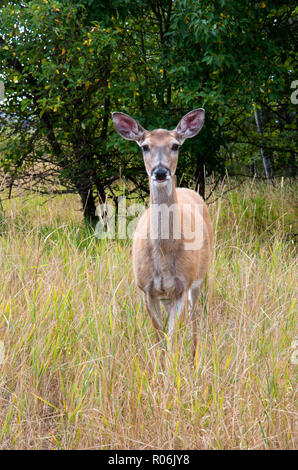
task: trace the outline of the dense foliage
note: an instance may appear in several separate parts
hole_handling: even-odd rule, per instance
[[[268,180],[277,175],[295,176],[295,130],[297,123],[295,100],[291,100],[291,85],[297,77],[294,46],[297,41],[297,12],[294,1],[241,2],[234,0],[203,1],[189,0],[136,0],[132,3],[122,0],[104,1],[86,0],[80,1],[26,0],[2,2],[0,33],[0,78],[5,84],[5,101],[1,103],[0,124],[1,165],[11,189],[16,179],[21,178],[22,184],[38,191],[75,192],[80,195],[85,216],[94,219],[96,200],[103,201],[108,195],[116,201],[123,178],[128,182],[126,193],[146,195],[147,185],[140,153],[133,143],[121,141],[112,127],[110,112],[117,110],[133,115],[145,128],[174,127],[183,114],[194,108],[203,106],[206,110],[206,124],[200,136],[185,143],[179,160],[178,181],[183,185],[196,186],[204,194],[205,174],[220,177],[227,171],[231,174],[263,176],[263,167]]]

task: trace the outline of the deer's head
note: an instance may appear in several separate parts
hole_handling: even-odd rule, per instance
[[[156,129],[152,131],[148,131],[141,126],[138,122],[128,115],[121,112],[116,112],[112,113],[112,118],[117,132],[123,137],[128,140],[135,140],[142,150],[145,166],[148,176],[154,184],[159,185],[165,184],[175,175],[178,159],[179,148],[183,143],[185,139],[193,137],[199,133],[203,125],[205,112],[203,108],[199,108],[187,113],[180,121],[176,128],[171,131],[163,129]]]

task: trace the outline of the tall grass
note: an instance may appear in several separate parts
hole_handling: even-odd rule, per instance
[[[295,290],[294,203],[295,187],[285,184],[271,190],[262,185],[250,184],[221,196],[209,206],[215,233],[214,254],[207,281],[200,298],[199,347],[195,365],[191,365],[191,337],[189,325],[185,322],[178,331],[174,354],[167,357],[167,367],[162,368],[153,330],[140,294],[133,282],[130,241],[99,240],[81,222],[78,200],[73,196],[62,196],[44,204],[44,198],[33,196],[3,203],[0,232],[0,337],[5,347],[5,357],[0,369],[0,448],[5,449],[263,449],[295,449],[295,368],[291,346],[297,335],[295,320]]]

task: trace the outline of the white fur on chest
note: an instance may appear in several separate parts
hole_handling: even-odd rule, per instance
[[[155,272],[153,278],[153,285],[155,290],[157,291],[164,292],[168,292],[174,289],[175,287],[175,280],[173,275],[165,273]]]
[[[163,296],[171,298],[171,297],[176,295],[179,290],[180,292],[182,288],[185,288],[187,283],[185,278],[177,271],[177,267],[175,265],[175,258],[164,255],[160,249],[154,249],[153,264],[153,274],[152,285],[154,293],[157,295]]]

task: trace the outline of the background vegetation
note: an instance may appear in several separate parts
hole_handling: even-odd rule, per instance
[[[168,0],[103,1],[87,0],[26,0],[0,2],[0,78],[5,84],[5,99],[0,109],[0,339],[4,345],[4,359],[0,366],[0,449],[292,449],[297,447],[295,428],[296,411],[297,335],[295,300],[297,215],[295,174],[297,111],[290,99],[297,74],[294,49],[297,33],[297,13],[294,2],[267,1],[263,2]],[[112,199],[116,205],[119,193],[136,201],[145,200],[149,190],[141,156],[134,144],[121,140],[113,129],[109,113],[116,110],[131,114],[147,129],[158,127],[173,128],[184,113],[202,105],[206,110],[206,123],[198,138],[186,142],[179,159],[178,182],[206,196],[215,235],[213,258],[200,301],[199,353],[194,367],[191,363],[191,335],[186,321],[177,333],[174,355],[167,355],[166,368],[161,367],[153,330],[140,294],[133,281],[130,240],[99,240],[86,220],[96,221],[95,204]]]
[[[201,106],[206,107],[206,123],[200,137],[187,142],[180,157],[178,176],[181,185],[196,187],[205,196],[205,176],[213,174],[215,185],[225,174],[264,177],[271,181],[274,175],[295,176],[297,111],[290,99],[292,92],[291,85],[297,77],[294,46],[297,42],[297,9],[294,1],[239,2],[235,0],[208,1],[170,0],[103,1],[85,0],[80,1],[26,0],[2,2],[0,34],[0,72],[5,85],[6,100],[2,103],[0,143],[1,147],[1,165],[6,174],[6,181],[11,193],[16,182],[20,181],[24,187],[46,192],[73,192],[80,195],[85,217],[94,220],[96,203],[110,197],[117,203],[119,179],[124,178],[130,182],[126,193],[144,196],[148,191],[142,160],[135,144],[121,141],[114,131],[110,118],[111,112],[117,110],[131,114],[149,129],[159,127],[174,128],[184,113]]]
[[[161,368],[153,330],[139,291],[134,284],[131,266],[131,249],[129,241],[99,240],[81,223],[79,213],[74,211],[80,204],[78,196],[62,195],[44,205],[44,198],[33,194],[26,199],[15,199],[5,202],[6,217],[2,219],[1,230],[0,337],[5,346],[5,359],[0,368],[0,448],[16,448],[183,449],[292,449],[296,447],[295,422],[297,415],[295,406],[297,365],[293,364],[293,342],[297,333],[295,300],[296,262],[293,238],[295,215],[293,208],[295,189],[287,184],[271,189],[254,182],[222,195],[225,188],[216,189],[218,200],[209,206],[216,236],[214,256],[200,302],[199,354],[195,366],[191,367],[191,333],[186,322],[177,333],[175,354],[167,357],[167,367]]]

